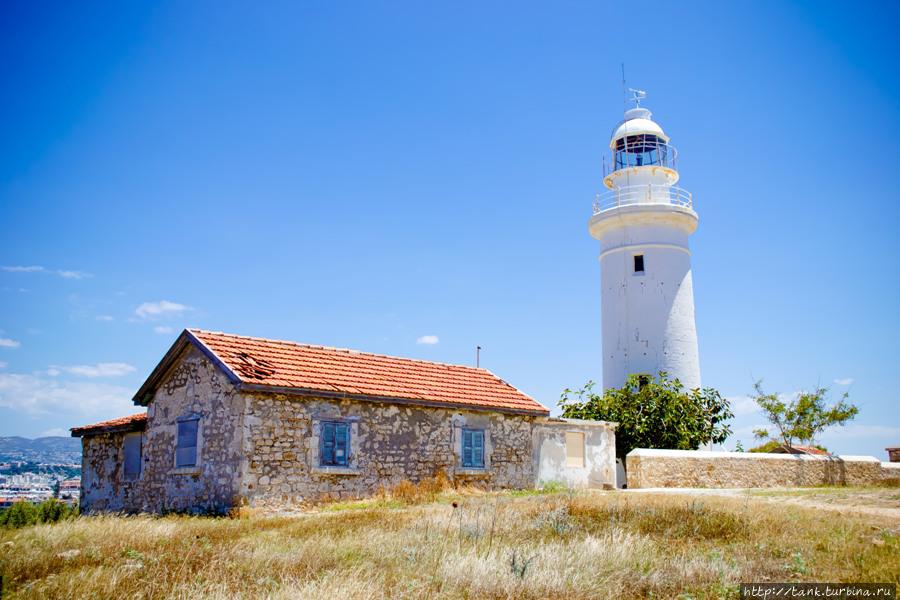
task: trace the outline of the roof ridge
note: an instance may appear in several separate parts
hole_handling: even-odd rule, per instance
[[[459,368],[486,373],[500,379],[489,370],[485,368],[431,360],[384,354],[347,348],[304,343],[291,340],[287,340],[249,336],[218,331],[205,330],[196,328],[186,328],[189,332],[194,333],[220,335],[224,336],[265,342],[285,344],[314,349],[328,350],[350,354],[356,354],[399,360]]]

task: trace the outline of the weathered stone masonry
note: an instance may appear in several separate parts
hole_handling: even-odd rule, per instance
[[[818,456],[782,454],[722,452],[679,450],[635,449],[626,456],[628,488],[679,487],[744,488],[767,487],[806,487],[822,485],[870,485],[888,479],[900,478],[900,470],[890,469],[890,463],[883,463],[871,456]]]
[[[347,400],[337,402],[321,398],[300,398],[280,395],[247,397],[244,445],[247,458],[241,492],[251,504],[269,505],[314,500],[354,498],[373,494],[381,487],[389,488],[404,479],[417,482],[441,472],[456,481],[474,481],[489,487],[527,487],[534,482],[530,442],[532,417],[485,414],[437,408],[390,405]],[[318,467],[319,440],[317,423],[322,420],[343,420],[351,423],[351,448],[348,467]],[[464,425],[486,428],[486,469],[467,470],[460,467],[458,432]]]
[[[241,423],[244,401],[224,375],[196,350],[190,349],[179,363],[168,373],[149,406],[142,441],[141,473],[137,480],[126,481],[122,472],[124,432],[83,436],[83,474],[82,505],[85,510],[120,510],[129,512],[200,511],[222,510],[233,505],[238,497],[243,456]],[[176,419],[187,414],[200,414],[201,422],[198,449],[200,459],[197,467],[175,469],[174,457]]]

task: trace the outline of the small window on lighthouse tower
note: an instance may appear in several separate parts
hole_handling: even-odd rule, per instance
[[[634,273],[644,273],[645,270],[644,265],[644,255],[634,255],[633,259],[634,261]]]

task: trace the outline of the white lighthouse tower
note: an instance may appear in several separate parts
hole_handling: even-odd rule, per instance
[[[651,119],[650,111],[639,106],[644,92],[634,91],[636,107],[626,111],[623,120],[613,132],[610,146],[613,156],[611,173],[604,173],[605,192],[597,196],[589,226],[591,235],[600,241],[603,372],[603,388],[622,387],[628,374],[655,374],[664,370],[671,379],[679,379],[687,390],[701,385],[688,237],[697,229],[698,216],[693,209],[691,193],[675,186],[679,179],[675,161],[676,153],[663,129]]]

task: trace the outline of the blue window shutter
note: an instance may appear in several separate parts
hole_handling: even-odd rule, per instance
[[[321,450],[320,463],[323,465],[331,465],[335,464],[335,423],[327,422],[323,422],[321,426]]]
[[[472,434],[473,442],[472,446],[473,466],[482,467],[484,466],[484,431],[473,431]]]
[[[141,469],[141,451],[142,435],[139,433],[127,433],[124,438],[124,464],[123,466],[125,479],[132,480],[139,478]]]
[[[473,466],[473,431],[469,430],[462,430],[462,460],[464,468]]]
[[[197,443],[198,425],[199,421],[195,419],[183,421],[177,422],[176,461],[176,467],[183,467],[196,466],[197,462]]]
[[[337,423],[335,426],[335,449],[334,464],[339,465],[346,466],[348,462],[349,432],[349,426],[345,423]]]
[[[196,446],[197,438],[197,420],[187,420],[178,422],[178,447],[189,447]]]

